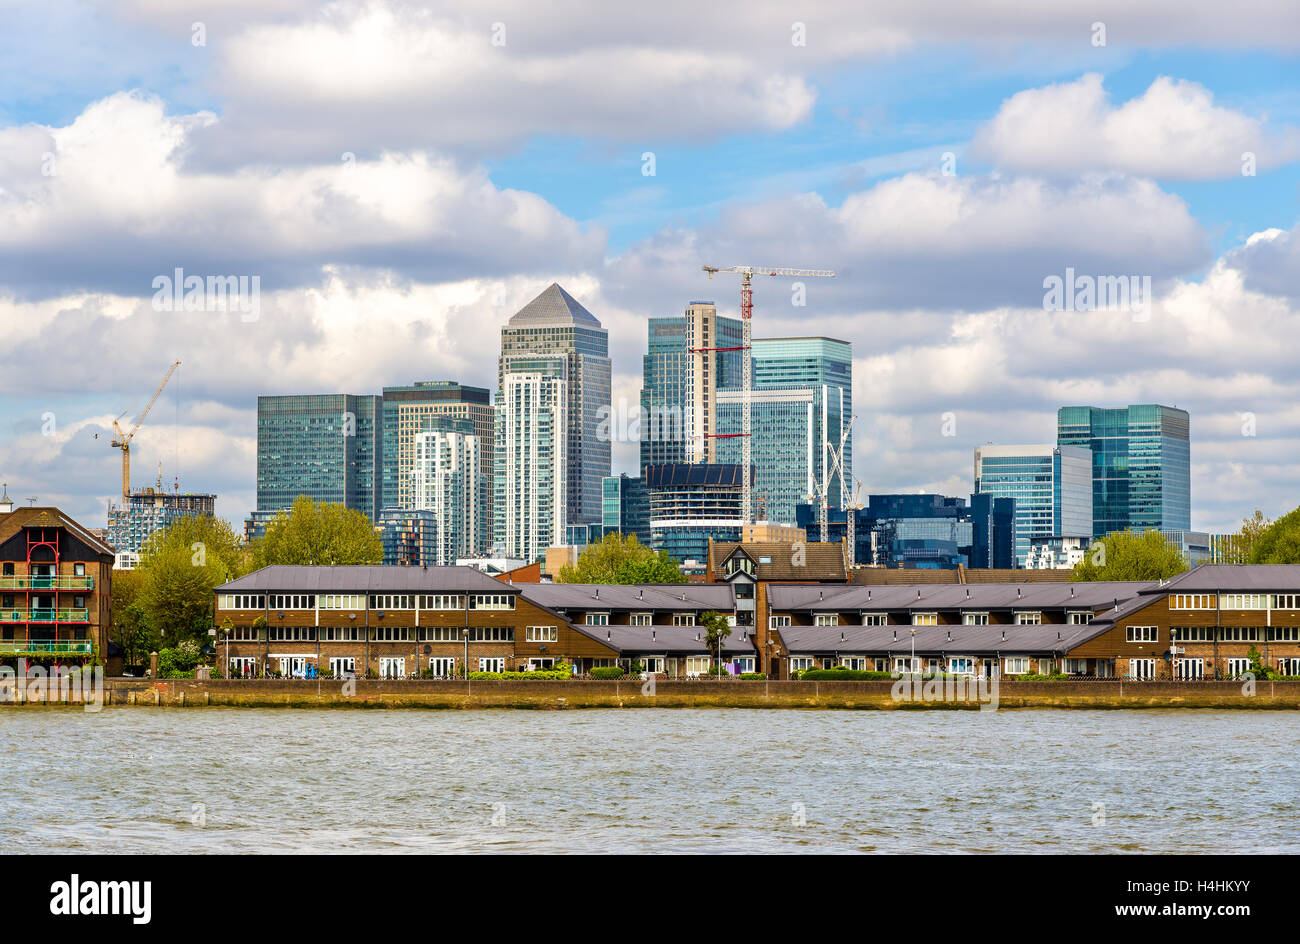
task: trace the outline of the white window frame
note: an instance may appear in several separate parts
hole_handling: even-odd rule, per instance
[[[938,612],[915,612],[911,614],[911,625],[916,626],[938,626]]]
[[[963,613],[963,617],[962,624],[971,626],[978,625],[989,625],[989,620],[990,614],[986,611],[980,611],[978,612],[967,612]]]
[[[1145,625],[1131,625],[1126,627],[1126,642],[1131,643],[1154,643],[1158,642],[1158,627]]]
[[[1031,662],[1029,657],[1005,657],[1003,661],[1003,673],[1007,675],[1013,675],[1030,674]]]
[[[840,626],[839,613],[824,614],[826,613],[819,613],[814,616],[816,626]]]
[[[527,626],[526,630],[525,641],[530,642],[541,643],[558,641],[558,626]]]

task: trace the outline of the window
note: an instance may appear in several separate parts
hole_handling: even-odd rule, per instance
[[[471,597],[470,608],[477,609],[509,610],[514,609],[514,596],[507,594],[494,594],[486,595],[480,594]]]
[[[1204,660],[1200,658],[1179,658],[1174,661],[1175,677],[1179,680],[1201,680],[1204,675]]]
[[[912,625],[917,626],[934,626],[938,625],[937,613],[931,612],[925,613],[912,613]]]
[[[371,639],[375,641],[398,642],[410,640],[410,631],[408,627],[390,626],[372,627],[372,632]]]
[[[1142,680],[1152,680],[1155,676],[1155,659],[1146,658],[1144,659],[1129,659],[1129,673],[1131,678]]]
[[[1042,621],[1042,615],[1040,611],[1020,611],[1015,613],[1014,623],[1017,625],[1041,625]]]
[[[311,595],[275,594],[270,597],[270,608],[277,610],[306,610],[315,609],[315,597]]]
[[[1220,599],[1220,608],[1230,610],[1253,610],[1270,609],[1271,596],[1266,594],[1221,594]]]
[[[387,679],[404,678],[406,674],[405,661],[404,657],[382,657],[379,659],[380,669],[380,678]]]
[[[974,659],[966,657],[950,657],[948,663],[948,673],[958,675],[969,675],[974,673]]]
[[[692,613],[676,613],[673,617],[673,626],[692,626],[696,625],[696,616]]]
[[[558,626],[528,626],[526,629],[526,642],[554,642],[558,641]]]
[[[813,659],[810,657],[792,657],[790,659],[790,667],[791,671],[804,671],[813,667]]]
[[[689,656],[686,660],[686,676],[693,677],[708,673],[710,661],[709,656]]]
[[[1251,668],[1250,660],[1246,658],[1229,658],[1227,661],[1227,671],[1229,676],[1234,678],[1239,677],[1249,672]]]
[[[866,669],[866,661],[864,657],[854,656],[842,656],[839,664],[849,669],[860,671]]]
[[[1224,626],[1219,628],[1220,640],[1230,642],[1257,642],[1261,640],[1261,631],[1259,627],[1246,627]]]
[[[1067,658],[1063,660],[1062,671],[1067,674],[1078,675],[1086,674],[1087,670],[1087,662],[1086,658]]]
[[[506,625],[501,627],[469,627],[469,642],[514,642],[514,628]]]
[[[462,627],[420,627],[419,632],[419,640],[429,642],[458,642],[462,640]]]
[[[345,627],[319,627],[319,636],[322,641],[336,642],[345,641],[354,642],[361,641],[361,626],[347,626]]]
[[[451,657],[430,657],[428,661],[430,673],[435,677],[440,678],[449,678],[456,675],[455,664],[455,659]]]
[[[657,656],[646,656],[641,658],[644,673],[648,675],[651,674],[660,674],[664,673],[664,658]]]
[[[228,637],[230,641],[258,641],[260,638],[260,633],[258,629],[253,627],[232,627],[229,632]]]
[[[424,595],[419,598],[420,609],[445,610],[457,610],[466,608],[466,597],[462,595]]]
[[[609,625],[609,612],[601,612],[599,613],[587,613],[585,617],[585,625],[594,626],[605,626]]]
[[[839,626],[839,614],[815,614],[815,625],[820,626]]]
[[[883,626],[887,624],[887,614],[883,613],[868,613],[862,615],[861,621],[861,625],[866,626]]]
[[[1055,665],[1054,660],[1050,659],[1040,659],[1038,662],[1038,673],[1045,675],[1053,674]]]
[[[1215,608],[1215,599],[1213,594],[1172,594],[1170,598],[1169,609],[1190,610],[1203,610]]]
[[[629,626],[648,626],[652,625],[652,613],[643,612],[641,613],[632,613],[629,617]]]
[[[233,610],[260,610],[265,609],[265,596],[254,594],[221,594],[219,608]]]
[[[80,609],[86,608],[86,597],[83,595],[74,595],[73,600],[73,607]]]
[[[1158,627],[1154,626],[1129,626],[1126,630],[1126,641],[1132,643],[1153,643],[1157,641]]]
[[[1092,617],[1091,611],[1073,611],[1068,613],[1067,623],[1070,625],[1086,625],[1091,621]]]
[[[1279,670],[1283,675],[1294,676],[1300,675],[1300,658],[1290,657],[1292,658],[1282,658],[1278,660],[1278,666]]]
[[[410,595],[398,595],[384,594],[384,595],[370,595],[370,609],[379,611],[392,610],[407,610],[412,609]]]
[[[1170,627],[1170,642],[1186,642],[1190,641],[1201,642],[1212,641],[1212,627],[1203,626],[1199,627]]]
[[[986,612],[963,613],[963,625],[989,625],[989,614]]]
[[[85,563],[79,562],[73,564],[73,574],[76,576],[85,576],[86,572],[85,567]]]
[[[316,637],[316,627],[291,627],[280,626],[267,628],[267,641],[314,641]]]
[[[1004,660],[1004,670],[1007,675],[1018,675],[1030,673],[1030,660],[1025,657],[1009,657]]]
[[[1296,627],[1268,627],[1267,634],[1269,641],[1288,641],[1293,642],[1300,641],[1300,628]]]
[[[365,610],[365,596],[358,594],[354,595],[331,594],[318,596],[319,609],[326,610]]]
[[[229,667],[230,677],[235,678],[248,678],[256,675],[257,669],[257,660],[253,657],[231,657],[229,660]]]
[[[483,672],[504,672],[504,657],[480,657],[478,660],[478,671]]]
[[[769,619],[769,627],[773,629],[785,628],[791,626],[791,617],[788,615],[771,615]]]
[[[894,672],[900,674],[919,674],[921,670],[921,662],[920,658],[904,657],[895,657]]]
[[[1285,594],[1275,596],[1274,601],[1274,609],[1294,610],[1300,609],[1300,594]]]

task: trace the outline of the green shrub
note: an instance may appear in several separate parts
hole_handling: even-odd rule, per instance
[[[592,679],[618,679],[626,676],[626,670],[621,667],[615,666],[610,667],[597,667],[590,670],[589,675]]]
[[[505,673],[480,671],[478,672],[471,672],[468,676],[469,680],[501,680]]]
[[[877,680],[889,680],[894,678],[893,674],[886,672],[879,672],[871,670],[852,670],[841,666],[829,670],[823,669],[809,669],[801,671],[799,676],[800,680],[825,681],[854,681]]]
[[[766,680],[768,676],[764,673],[754,672],[744,672],[739,675],[740,680]]]

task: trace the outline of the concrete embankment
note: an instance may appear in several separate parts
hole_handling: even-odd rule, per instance
[[[895,682],[656,681],[654,685],[638,681],[382,681],[167,680],[106,679],[102,702],[107,706],[167,707],[402,708],[462,709],[471,708],[563,709],[656,707],[665,708],[783,708],[911,710],[934,708],[975,710],[982,708],[1180,708],[1300,709],[1300,682],[1255,682],[1252,690],[1243,682],[1003,681],[993,689],[971,686],[963,691],[939,690],[936,685],[917,683],[917,687],[900,690]],[[81,702],[77,694],[61,699],[55,691],[37,689],[14,696],[12,692],[0,693],[0,701],[34,707]]]

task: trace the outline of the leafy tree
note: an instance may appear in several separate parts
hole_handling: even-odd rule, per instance
[[[247,572],[249,564],[247,551],[229,524],[223,520],[206,517],[183,517],[151,536],[142,549],[139,571],[141,576],[137,599],[143,619],[150,631],[172,646],[187,638],[205,637],[212,622],[215,587]]]
[[[715,665],[721,666],[721,648],[724,640],[730,636],[732,631],[726,617],[715,611],[709,611],[701,615],[699,624],[704,631],[704,635],[710,654],[715,657]]]
[[[1158,531],[1153,529],[1140,533],[1129,530],[1111,533],[1093,543],[1083,559],[1074,569],[1071,579],[1075,581],[1151,580],[1166,579],[1186,571],[1190,566],[1179,550]]]
[[[641,544],[635,536],[611,532],[599,543],[585,547],[574,564],[563,566],[556,578],[559,583],[625,584],[648,583],[685,583],[685,578],[678,568],[678,562],[664,551],[655,552]]]
[[[1238,533],[1225,536],[1221,557],[1223,563],[1234,564],[1243,564],[1250,563],[1253,549],[1273,523],[1265,517],[1260,509],[1256,509],[1251,517],[1244,519]]]
[[[111,606],[112,616],[111,639],[122,648],[124,664],[139,665],[147,661],[148,654],[160,647],[160,636],[149,622],[144,604],[140,597],[140,591],[144,581],[144,572],[140,570],[114,571],[111,588]]]
[[[1257,564],[1291,564],[1300,563],[1300,507],[1268,525],[1259,535],[1250,552],[1249,562]]]
[[[282,511],[267,527],[265,537],[253,544],[253,560],[257,568],[272,565],[373,565],[383,563],[383,545],[368,517],[339,503],[319,502],[307,496],[298,496],[287,514]]]

